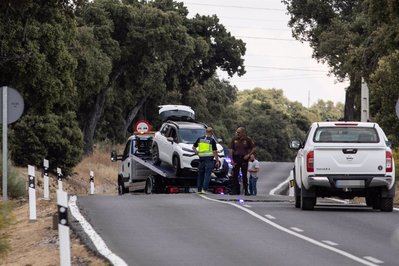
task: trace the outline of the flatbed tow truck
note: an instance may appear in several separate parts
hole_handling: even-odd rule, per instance
[[[128,139],[123,155],[119,155],[114,151],[111,152],[111,161],[122,160],[118,176],[118,192],[120,195],[131,192],[144,190],[145,194],[158,193],[181,193],[179,192],[189,193],[191,188],[195,188],[197,181],[197,172],[194,171],[177,177],[172,166],[162,165],[155,165],[152,160],[151,148],[152,146],[153,132],[143,134],[136,132]],[[224,194],[229,192],[228,180],[227,176],[223,177],[212,175],[211,181],[209,186],[209,190],[218,194]]]

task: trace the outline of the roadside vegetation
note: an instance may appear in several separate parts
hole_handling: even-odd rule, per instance
[[[10,248],[9,240],[9,236],[6,229],[10,226],[12,220],[11,217],[11,203],[5,203],[0,201],[0,259],[4,258],[7,254]]]

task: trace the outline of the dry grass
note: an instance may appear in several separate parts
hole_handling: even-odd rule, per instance
[[[95,178],[94,176],[96,193],[105,194],[112,194],[116,193],[117,185],[117,180],[118,164],[110,160],[110,154],[111,150],[110,147],[105,147],[97,145],[92,155],[86,157],[75,167],[73,176],[70,179],[68,183],[71,185],[76,194],[84,194],[88,193],[89,189],[89,175],[90,171],[94,172]]]
[[[50,173],[50,201],[46,201],[42,200],[43,194],[43,180],[41,172],[37,169],[36,173],[37,187],[36,185],[37,205],[37,221],[34,223],[29,223],[28,214],[28,204],[25,198],[13,202],[18,205],[13,212],[14,221],[12,225],[0,232],[0,234],[7,232],[10,249],[7,257],[0,259],[0,265],[59,265],[58,236],[57,230],[52,230],[53,216],[56,212],[56,190],[58,185],[56,177]],[[73,175],[66,178],[63,183],[63,188],[70,195],[87,195],[89,190],[89,172],[93,170],[95,177],[95,184],[96,194],[115,194],[117,181],[118,164],[110,161],[110,153],[111,147],[104,145],[97,145],[92,155],[86,157],[75,167]],[[108,264],[89,251],[84,245],[80,243],[76,236],[71,235],[71,244],[72,248],[71,252],[73,265],[105,265]],[[27,180],[27,168],[14,167],[14,169],[17,175]]]
[[[58,231],[52,229],[53,214],[56,214],[56,204],[55,200],[49,201],[37,200],[37,221],[31,224],[28,219],[28,205],[25,199],[17,202],[18,206],[13,210],[14,222],[7,230],[10,240],[10,245],[11,249],[7,256],[0,261],[0,265],[59,265],[59,254]],[[84,246],[75,235],[71,234],[71,253],[72,265],[106,265],[106,262],[96,256],[89,251]]]

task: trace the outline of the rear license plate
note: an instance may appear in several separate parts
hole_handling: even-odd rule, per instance
[[[337,180],[336,183],[336,187],[339,188],[364,188],[365,186],[365,181],[363,180]]]

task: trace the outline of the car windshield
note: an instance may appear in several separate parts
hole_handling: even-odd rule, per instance
[[[314,142],[333,143],[379,143],[379,138],[377,132],[375,128],[357,127],[321,127],[316,130],[314,137]]]
[[[187,128],[181,128],[179,129],[179,133],[180,141],[183,143],[190,144],[194,144],[197,139],[205,135],[205,128],[197,128],[193,129]]]

